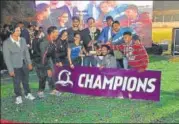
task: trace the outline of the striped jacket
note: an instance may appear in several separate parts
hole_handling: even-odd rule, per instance
[[[110,45],[111,49],[115,50],[119,50],[123,52],[124,56],[126,56],[128,60],[128,65],[133,68],[137,70],[146,70],[147,66],[148,66],[149,60],[148,55],[144,47],[141,43],[138,42],[133,40],[132,42],[131,40],[131,43],[127,45],[128,44],[123,43],[125,44],[117,45]]]

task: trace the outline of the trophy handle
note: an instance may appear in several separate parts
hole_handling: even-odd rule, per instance
[[[91,40],[90,43],[91,41],[92,51],[94,51],[94,45],[93,41],[95,40],[95,34],[94,33],[90,31]]]

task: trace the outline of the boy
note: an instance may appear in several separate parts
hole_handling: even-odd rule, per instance
[[[120,45],[109,45],[115,50],[119,50],[123,52],[124,58],[126,58],[128,62],[128,68],[133,68],[139,71],[140,72],[144,72],[142,71],[146,70],[147,66],[149,62],[148,55],[144,47],[140,42],[139,36],[135,35],[133,37],[131,32],[124,32],[123,34],[123,38],[125,43],[124,43]]]
[[[107,45],[102,45],[101,48],[101,52],[103,56],[104,56],[102,60],[101,61],[98,57],[98,60],[100,67],[99,66],[100,69],[105,68],[117,68],[116,58],[110,54],[110,47]]]

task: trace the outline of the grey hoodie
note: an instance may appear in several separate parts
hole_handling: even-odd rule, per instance
[[[104,66],[104,68],[117,68],[117,65],[116,58],[110,54],[106,54],[108,55],[104,56],[102,60],[97,57],[97,60],[100,66]]]

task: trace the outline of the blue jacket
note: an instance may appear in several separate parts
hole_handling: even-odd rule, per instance
[[[123,39],[123,33],[126,32],[131,32],[132,34],[133,35],[137,33],[131,28],[129,27],[121,27],[119,31],[115,34],[112,36],[112,44],[118,45],[119,44],[123,43],[124,42]]]
[[[123,5],[119,5],[117,6],[112,10],[106,14],[106,18],[108,16],[112,16],[114,20],[117,20],[117,18],[121,18],[119,17],[124,16],[124,12],[128,7],[130,5],[126,4],[121,4]]]
[[[109,38],[108,34],[109,30],[111,30],[111,35],[112,35],[112,31],[111,28],[112,29],[112,27],[110,28],[108,25],[107,27],[105,27],[103,28],[101,33],[97,41],[99,42],[97,43],[106,43],[108,40],[108,36]]]

